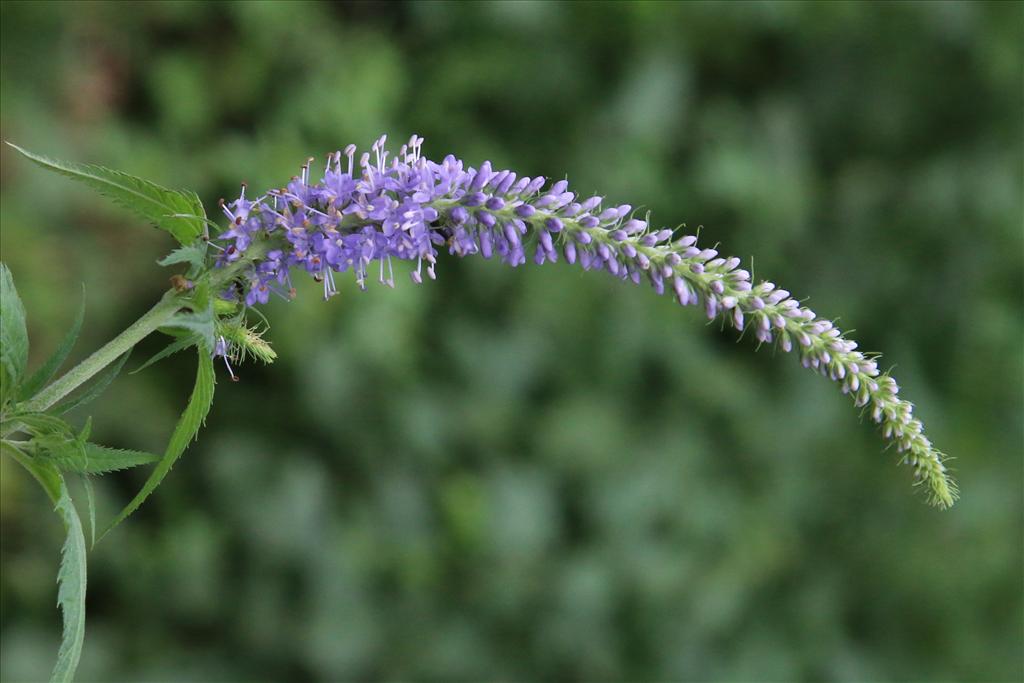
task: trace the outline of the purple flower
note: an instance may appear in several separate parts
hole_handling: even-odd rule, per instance
[[[508,170],[495,171],[489,161],[474,170],[449,154],[439,163],[421,156],[423,139],[414,135],[390,161],[383,136],[356,162],[354,145],[329,156],[320,181],[310,178],[310,160],[283,190],[274,190],[252,201],[246,198],[244,184],[240,198],[222,207],[231,225],[213,241],[221,250],[218,267],[239,261],[259,240],[269,240],[273,248],[253,260],[248,272],[238,279],[247,307],[267,302],[271,293],[290,295],[290,269],[303,269],[323,284],[325,299],[336,293],[335,274],[351,271],[362,289],[374,271],[379,282],[393,287],[393,259],[416,263],[410,277],[417,284],[434,277],[439,247],[458,257],[479,254],[488,260],[495,256],[512,267],[526,264],[526,250],[532,245],[535,264],[557,261],[559,245],[566,262],[637,284],[647,279],[659,295],[670,289],[681,306],[702,304],[706,315],[742,331],[749,328],[760,343],[773,343],[783,352],[797,351],[803,365],[830,378],[877,422],[930,492],[932,502],[949,507],[958,494],[944,464],[944,456],[930,444],[909,403],[899,398],[895,381],[878,370],[876,358],[863,353],[835,327],[770,282],[753,283],[737,257],[721,257],[715,249],[698,247],[696,235],[676,235],[670,228],[652,229],[647,219],[633,218],[631,205],[603,206],[604,197],[579,198],[562,179],[543,189],[546,179],[521,177]]]

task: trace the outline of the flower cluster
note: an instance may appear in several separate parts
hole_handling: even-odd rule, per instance
[[[565,179],[549,184],[544,177],[519,177],[510,170],[494,170],[488,161],[473,169],[450,155],[438,163],[421,156],[422,137],[413,136],[390,161],[383,136],[356,162],[354,145],[328,156],[323,176],[315,183],[310,177],[310,160],[289,184],[250,201],[244,194],[222,208],[232,224],[213,243],[221,242],[218,266],[250,257],[252,264],[235,290],[224,293],[226,297],[242,296],[248,306],[267,302],[270,293],[291,297],[291,269],[303,269],[323,284],[325,299],[337,293],[335,274],[351,270],[361,288],[374,274],[381,283],[394,287],[393,259],[415,262],[412,281],[434,278],[439,248],[460,257],[477,254],[516,266],[526,263],[530,244],[535,264],[564,260],[638,284],[646,280],[659,295],[670,291],[680,305],[700,305],[709,319],[720,318],[740,332],[749,329],[760,343],[773,344],[785,352],[796,351],[804,365],[835,381],[877,423],[929,491],[931,502],[949,507],[958,494],[944,464],[945,457],[931,445],[910,403],[900,398],[895,380],[879,370],[877,358],[862,352],[833,325],[771,282],[753,282],[736,257],[724,257],[714,248],[700,248],[696,237],[649,225],[648,217],[638,217],[630,205],[607,205],[601,196],[582,198],[570,190]]]

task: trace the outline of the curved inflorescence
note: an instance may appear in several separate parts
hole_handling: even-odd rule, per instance
[[[310,180],[310,160],[285,188],[271,190],[253,201],[242,196],[222,207],[232,225],[212,242],[221,249],[217,264],[223,266],[252,255],[252,244],[265,245],[234,289],[224,292],[224,298],[243,298],[247,307],[267,302],[271,293],[292,297],[291,269],[303,269],[323,284],[325,299],[337,293],[334,274],[351,270],[364,290],[369,277],[394,287],[393,259],[415,262],[413,282],[434,277],[439,248],[461,257],[476,254],[517,266],[527,262],[527,240],[536,239],[532,258],[537,265],[563,259],[586,270],[601,270],[634,283],[648,280],[658,294],[670,291],[681,305],[701,305],[709,319],[720,318],[741,332],[749,328],[760,343],[773,344],[784,352],[797,351],[803,364],[833,380],[877,423],[928,492],[930,502],[945,508],[954,503],[958,491],[944,464],[945,456],[932,446],[910,402],[900,398],[897,382],[878,368],[877,356],[856,350],[858,344],[772,282],[753,282],[736,257],[722,257],[716,249],[698,247],[696,237],[651,227],[646,217],[638,218],[630,205],[605,206],[603,197],[579,198],[563,179],[546,186],[546,178],[519,177],[510,170],[493,171],[490,162],[468,168],[451,154],[438,163],[421,156],[422,139],[414,135],[389,163],[384,135],[355,163],[355,145],[328,156],[323,176],[317,183]],[[217,351],[227,354],[223,338]]]

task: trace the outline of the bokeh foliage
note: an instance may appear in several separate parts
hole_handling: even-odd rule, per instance
[[[862,348],[883,350],[938,446],[954,456],[964,499],[944,514],[909,496],[907,474],[835,388],[787,359],[757,352],[654,294],[561,266],[512,270],[485,261],[442,259],[438,282],[358,293],[353,284],[326,305],[306,286],[297,301],[269,306],[276,365],[243,367],[241,383],[221,382],[207,431],[152,500],[91,555],[89,622],[80,680],[632,679],[691,680],[1022,680],[1022,373],[1022,5],[1018,3],[393,3],[2,3],[2,136],[46,155],[102,164],[200,193],[209,209],[246,179],[254,189],[281,185],[309,157],[388,131],[395,140],[421,133],[428,151],[572,180],[575,187],[647,207],[662,224],[688,223],[729,253],[755,255],[754,274],[774,279],[857,332]],[[3,150],[0,246],[29,311],[35,363],[61,336],[84,280],[90,306],[78,358],[146,310],[168,283],[154,264],[172,240]],[[35,680],[47,674],[59,634],[53,581],[60,529],[33,481],[2,463],[2,679]],[[118,382],[103,405],[91,406],[96,438],[116,446],[159,449],[188,391],[191,359],[181,357]],[[113,514],[140,483],[139,473],[98,481],[100,516]]]

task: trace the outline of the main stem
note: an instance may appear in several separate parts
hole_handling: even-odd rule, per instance
[[[149,334],[165,324],[183,305],[178,291],[173,289],[166,292],[159,302],[127,329],[22,405],[24,409],[30,411],[44,411],[77,388],[130,349]],[[217,270],[211,280],[211,288],[215,291],[236,277],[255,260],[264,255],[271,245],[261,242],[252,246],[244,258],[223,269]]]
[[[163,325],[182,307],[176,291],[170,289],[156,305],[120,334],[29,400],[24,403],[24,409],[30,411],[44,411],[77,388],[129,350],[145,337]]]

